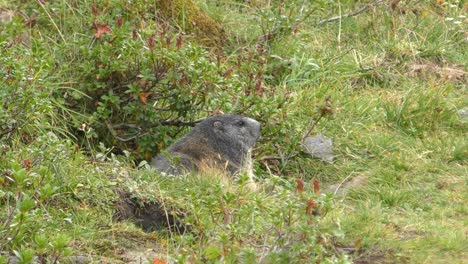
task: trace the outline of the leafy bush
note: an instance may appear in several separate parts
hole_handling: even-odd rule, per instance
[[[0,234],[2,238],[0,245],[0,252],[14,252],[18,260],[22,263],[30,263],[33,257],[37,257],[40,262],[46,261],[55,262],[59,259],[70,255],[72,251],[70,245],[77,233],[83,232],[77,226],[85,220],[75,212],[79,211],[78,206],[85,208],[92,203],[97,217],[99,211],[105,216],[107,209],[101,208],[112,200],[112,193],[100,197],[103,191],[93,186],[98,182],[102,184],[106,182],[104,177],[88,172],[84,175],[83,157],[77,153],[71,141],[60,140],[54,133],[50,133],[36,138],[26,147],[22,147],[21,151],[7,147],[3,149],[3,161],[0,165],[0,208]],[[82,188],[88,188],[86,194],[79,193]],[[103,217],[92,220],[99,222]],[[90,224],[89,220],[85,221]]]
[[[48,56],[42,44],[33,40],[29,41],[32,48],[22,45],[23,38],[28,38],[27,30],[21,22],[16,21],[11,23],[0,32],[0,103],[1,107],[0,116],[0,141],[9,142],[15,138],[19,138],[26,142],[32,139],[38,131],[45,132],[54,125],[59,125],[56,129],[59,133],[64,133],[63,126],[59,126],[62,122],[56,114],[56,110],[62,107],[51,97],[52,89],[47,86],[47,77],[50,72],[50,65],[54,63]]]
[[[78,12],[74,12],[74,17],[58,31],[53,23],[53,18],[69,15],[70,10],[61,8],[58,3],[50,2],[40,6],[35,30],[52,34],[52,38],[62,43],[48,50],[55,64],[60,65],[59,78],[69,80],[62,85],[67,89],[55,89],[54,96],[74,112],[64,112],[66,119],[73,123],[73,134],[79,137],[82,144],[90,148],[100,142],[116,147],[117,151],[126,149],[138,151],[140,157],[148,158],[169,144],[176,135],[199,119],[214,111],[245,113],[261,119],[268,119],[276,113],[285,100],[278,96],[273,96],[273,91],[264,84],[262,75],[263,67],[262,54],[251,53],[241,54],[232,60],[208,53],[204,48],[188,41],[189,37],[176,30],[153,15],[153,10],[151,4],[124,4],[119,1],[96,5],[89,3],[76,3]],[[56,12],[50,21],[44,20],[48,17],[46,11],[52,9]],[[76,33],[66,35],[64,31]]]

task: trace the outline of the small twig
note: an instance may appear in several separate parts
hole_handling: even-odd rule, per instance
[[[174,238],[174,234],[173,234],[169,217],[169,213],[166,207],[165,201],[164,200],[164,196],[163,198],[162,194],[159,184],[158,186],[159,196],[160,196],[162,207],[164,211],[168,228],[172,242]]]
[[[105,122],[106,125],[113,137],[122,142],[127,142],[135,139],[143,135],[142,133],[141,135],[141,129],[138,125],[132,124],[119,124],[113,125],[109,122]],[[200,120],[191,121],[185,122],[187,121],[175,120],[170,120],[160,121],[153,125],[148,127],[169,126],[181,127],[186,126],[194,126],[198,123],[204,120],[205,119],[198,119]],[[139,130],[136,135],[125,138],[119,136],[115,130],[116,129],[121,128],[123,127],[137,129]]]
[[[194,126],[198,123],[199,123],[205,119],[204,117],[203,119],[199,119],[194,121],[186,121],[176,120],[172,120],[158,121],[159,125],[174,126],[180,127],[183,126]]]
[[[340,59],[356,48],[352,47],[350,48],[344,52],[340,54],[339,55],[329,59],[322,64],[324,66],[332,62],[333,61]]]
[[[301,141],[302,143],[305,139],[312,131],[315,127],[325,115],[332,115],[333,113],[333,109],[331,101],[331,97],[327,96],[324,101],[324,103],[319,110],[320,115],[319,116],[315,123],[313,119],[311,119],[309,124],[308,126],[309,128],[305,134],[304,133],[301,139]]]
[[[382,4],[383,1],[381,0],[377,0],[372,3],[369,3],[365,5],[351,13],[339,16],[335,16],[327,19],[322,20],[318,22],[318,25],[321,25],[325,23],[332,22],[345,18],[352,17],[358,15],[362,13],[370,7]]]
[[[339,192],[338,191],[344,183],[348,181],[348,179],[354,174],[352,173],[348,175],[336,188],[333,194],[335,195]]]
[[[309,128],[306,133],[304,133],[301,139],[301,141],[302,143],[305,139],[312,131],[322,118],[325,114],[323,113],[321,113],[317,120],[316,119],[315,123],[313,119],[311,119],[309,124]]]
[[[281,162],[282,158],[278,156],[265,156],[261,158],[260,158],[259,162],[262,162],[272,160],[280,160]]]

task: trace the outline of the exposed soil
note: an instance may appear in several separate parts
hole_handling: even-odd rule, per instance
[[[461,81],[465,82],[468,81],[468,73],[462,66],[456,65],[440,66],[432,62],[426,61],[422,61],[408,65],[408,76],[413,77],[417,77],[421,78],[429,76],[434,76],[441,79],[445,80],[456,81]]]
[[[333,193],[338,196],[343,196],[347,194],[350,190],[361,187],[367,184],[367,177],[363,175],[359,175],[352,178],[346,180],[340,183],[335,184],[330,186],[325,191]]]
[[[391,264],[398,263],[402,264],[405,263],[409,263],[409,260],[407,258],[396,256],[395,252],[389,251],[383,251],[379,250],[375,251],[369,250],[371,251],[366,251],[361,253],[355,258],[353,259],[353,263],[356,264]]]
[[[142,228],[145,232],[149,232],[161,230],[167,230],[169,229],[181,233],[186,231],[187,227],[182,224],[179,219],[183,218],[183,213],[181,210],[174,208],[166,207],[163,202],[159,203],[153,202],[142,201],[132,197],[130,193],[123,191],[119,191],[120,200],[115,204],[116,212],[114,219],[118,221],[122,221],[129,220],[133,222],[138,226]]]

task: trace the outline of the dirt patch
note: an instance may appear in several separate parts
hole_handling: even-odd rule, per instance
[[[358,188],[363,186],[366,185],[368,180],[366,176],[362,175],[359,175],[352,178],[348,178],[346,179],[340,183],[329,186],[326,190],[326,192],[334,193],[335,195],[339,196],[343,196],[347,194],[350,190]]]
[[[172,261],[167,261],[171,259],[171,258],[167,256],[162,255],[158,250],[150,248],[149,248],[145,250],[126,251],[122,256],[125,262],[125,263],[132,264],[158,263],[176,263]]]
[[[146,232],[165,230],[171,230],[179,233],[183,233],[188,229],[181,221],[184,215],[184,213],[179,209],[167,206],[162,202],[154,202],[146,201],[133,197],[130,193],[123,191],[119,191],[119,200],[115,203],[116,213],[113,218],[118,221],[124,221],[128,220],[134,222],[137,226],[141,228]]]
[[[407,258],[398,256],[392,251],[384,251],[380,250],[374,251],[370,250],[372,251],[365,251],[361,253],[355,258],[353,259],[353,263],[356,264],[384,264],[405,263],[409,263],[409,260]]]
[[[408,71],[407,75],[411,77],[416,77],[423,78],[429,76],[434,76],[437,78],[450,81],[461,81],[465,82],[468,81],[468,73],[462,66],[456,65],[440,66],[432,62],[423,61],[416,63],[408,65]]]

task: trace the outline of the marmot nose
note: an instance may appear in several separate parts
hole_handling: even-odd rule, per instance
[[[253,127],[253,130],[258,133],[258,137],[261,137],[261,123],[251,118],[247,118],[247,123],[248,121],[249,126]]]
[[[256,129],[260,130],[261,128],[261,123],[260,123],[257,121],[251,118],[247,118],[247,122],[253,127]]]

